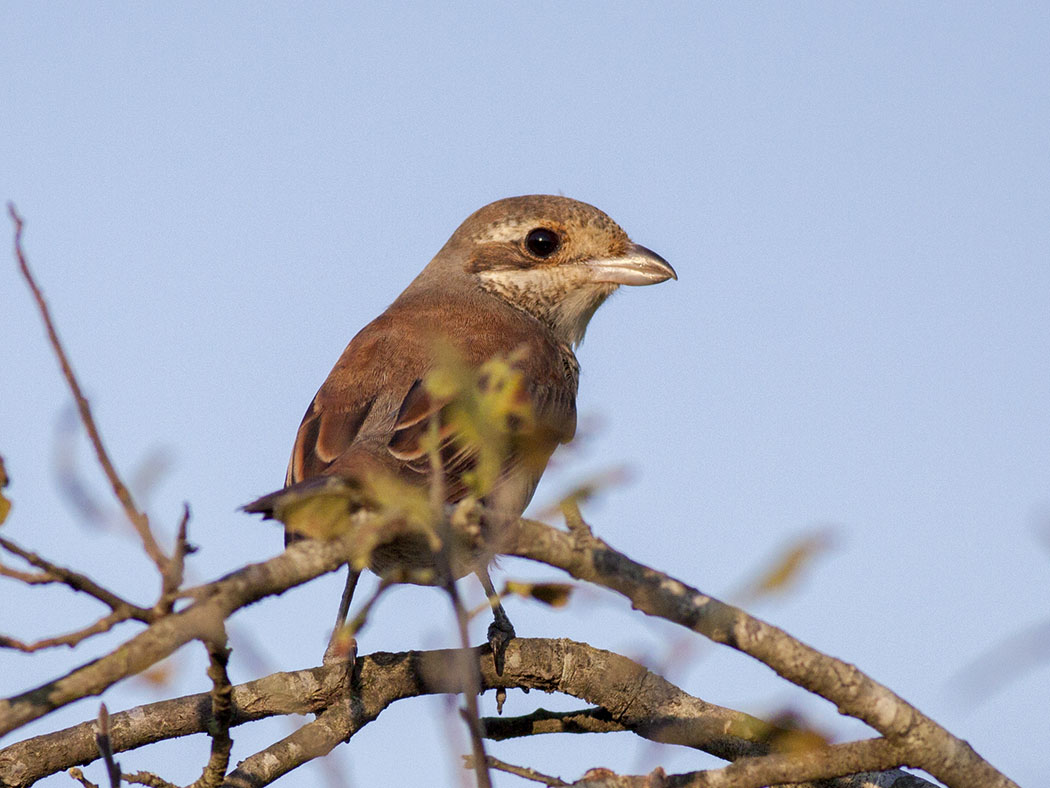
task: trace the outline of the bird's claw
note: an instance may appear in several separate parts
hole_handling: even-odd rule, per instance
[[[488,628],[488,641],[492,651],[496,674],[502,676],[505,662],[505,653],[507,646],[515,636],[515,631],[509,620],[505,618],[501,621],[497,618]]]

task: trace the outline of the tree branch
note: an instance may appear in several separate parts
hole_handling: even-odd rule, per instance
[[[28,653],[61,646],[74,647],[84,640],[94,635],[109,631],[117,624],[136,618],[127,610],[115,610],[93,623],[76,631],[62,635],[45,638],[32,642],[26,642],[6,636],[0,635],[0,648],[7,648]]]
[[[524,518],[519,525],[514,548],[505,552],[558,567],[574,577],[602,585],[627,597],[635,609],[673,622],[758,659],[786,679],[835,703],[840,712],[861,719],[902,748],[900,764],[921,768],[954,788],[977,786],[984,788],[1019,788],[979,756],[968,743],[956,737],[887,688],[865,675],[855,666],[822,653],[773,626],[665,574],[645,566],[616,551],[579,524],[567,532]]]
[[[209,661],[208,675],[213,684],[210,695],[211,703],[211,719],[208,729],[208,733],[212,740],[209,760],[200,778],[193,784],[192,788],[215,788],[221,784],[226,774],[233,742],[229,732],[232,719],[232,688],[227,671],[227,667],[230,651],[224,639],[221,643],[207,643]]]
[[[574,734],[591,733],[621,732],[628,730],[624,725],[614,720],[606,709],[598,707],[556,713],[539,707],[529,714],[510,718],[496,717],[486,717],[482,719],[483,731],[486,738],[498,741],[540,734],[557,733],[570,733]]]
[[[43,574],[37,579],[31,580],[32,584],[41,584],[45,582],[62,583],[77,592],[86,594],[98,600],[114,611],[121,610],[127,612],[130,617],[148,624],[154,617],[153,613],[148,609],[134,605],[116,594],[101,586],[90,578],[80,573],[55,564],[24,548],[4,537],[0,537],[0,547],[24,560],[31,565],[41,570]],[[51,579],[46,582],[45,577]]]
[[[316,713],[318,718],[284,739],[245,759],[227,778],[226,786],[262,786],[309,760],[322,756],[378,717],[392,702],[422,695],[458,693],[464,689],[462,671],[456,667],[469,655],[479,671],[482,689],[525,688],[564,693],[609,710],[617,725],[654,741],[698,748],[722,758],[738,759],[769,754],[772,726],[754,717],[701,701],[623,656],[566,640],[514,639],[508,647],[504,675],[496,675],[489,648],[374,654],[358,658],[348,690],[345,665],[339,664],[291,673],[281,673],[231,688],[229,727],[275,715]],[[114,754],[135,749],[154,742],[209,730],[213,718],[211,693],[201,693],[112,714],[110,739]],[[0,749],[0,785],[21,788],[44,776],[98,759],[91,722],[34,738]],[[783,768],[783,756],[771,756],[782,760],[767,762],[765,769]],[[883,765],[884,760],[859,765],[869,770]]]
[[[73,670],[64,676],[16,696],[0,701],[0,735],[7,733],[62,706],[86,696],[99,694],[118,681],[141,672],[173,653],[177,648],[194,639],[213,640],[222,638],[223,621],[234,611],[268,596],[281,593],[322,574],[338,569],[346,562],[351,547],[343,540],[324,542],[302,540],[269,561],[249,565],[211,583],[186,592],[197,600],[185,609],[161,618],[113,652]]]

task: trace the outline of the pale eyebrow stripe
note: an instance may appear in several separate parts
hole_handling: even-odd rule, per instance
[[[514,223],[506,223],[501,223],[492,225],[483,232],[478,234],[475,239],[480,242],[501,242],[514,241],[518,240],[522,237],[526,224],[518,222]]]

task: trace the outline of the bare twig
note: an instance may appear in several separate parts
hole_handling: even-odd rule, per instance
[[[0,648],[8,648],[28,653],[60,646],[72,647],[91,636],[109,631],[117,624],[130,619],[148,623],[156,619],[155,612],[132,604],[82,574],[53,563],[5,538],[0,536],[0,547],[21,558],[42,571],[38,573],[23,572],[0,565],[0,574],[33,585],[62,583],[75,591],[86,594],[108,606],[112,612],[87,626],[68,634],[45,638],[29,643],[7,636],[0,636]]]
[[[375,590],[358,612],[345,626],[348,631],[352,636],[356,636],[365,625],[370,614],[375,605],[378,601],[395,583],[387,578],[381,578]]]
[[[26,642],[6,636],[0,635],[0,648],[7,648],[28,653],[61,646],[73,647],[89,637],[109,631],[116,625],[125,621],[138,619],[127,610],[117,609],[90,625],[81,629],[64,635],[45,638],[32,642]]]
[[[476,660],[466,658],[470,651],[467,611],[464,607],[453,578],[449,574],[446,589],[453,607],[465,658],[459,660],[457,666],[462,676],[464,689],[463,696],[465,708],[460,711],[468,729],[475,761],[474,768],[479,788],[491,788],[491,778],[489,774],[481,728],[480,711],[477,699],[481,689]],[[447,538],[443,540],[442,553],[445,553],[451,540]]]
[[[95,742],[107,771],[110,788],[119,788],[121,780],[121,769],[115,759],[110,734],[110,726],[108,710],[104,702],[100,706],[96,724]]]
[[[302,540],[268,561],[248,565],[213,582],[182,593],[195,601],[184,609],[158,619],[146,630],[136,635],[112,652],[85,664],[54,680],[10,698],[0,700],[0,736],[86,695],[96,695],[123,679],[141,672],[165,658],[187,642],[199,639],[213,639],[220,636],[222,622],[236,610],[269,596],[279,594],[322,574],[341,568],[353,554],[354,546],[349,536],[329,541]]]
[[[19,557],[40,570],[54,582],[63,583],[75,591],[84,593],[96,599],[115,611],[120,610],[129,612],[129,617],[148,623],[154,620],[155,616],[152,611],[132,604],[116,594],[104,588],[87,576],[53,563],[32,552],[25,549],[5,537],[0,537],[0,547]],[[38,583],[46,582],[42,578],[31,582]]]
[[[95,451],[97,459],[126,515],[138,534],[147,554],[163,575],[169,560],[157,543],[152,533],[148,518],[136,505],[130,492],[118,474],[105,448],[93,417],[89,403],[83,393],[58,335],[45,299],[31,272],[22,246],[23,220],[12,203],[8,203],[8,212],[15,226],[15,251],[21,271],[32,293],[45,325],[49,340],[59,362],[62,373],[73,394],[83,424]]]
[[[428,455],[430,474],[429,494],[432,512],[437,523],[441,546],[436,557],[439,574],[442,578],[453,609],[462,647],[465,651],[470,649],[468,625],[469,617],[458,591],[454,574],[452,553],[454,542],[451,523],[444,515],[445,493],[445,471],[441,457],[439,431],[439,414],[430,418],[428,433]],[[481,730],[480,711],[477,699],[480,689],[480,679],[474,659],[462,659],[459,666],[462,675],[464,688],[463,696],[465,708],[460,712],[467,726],[470,738],[476,779],[479,788],[491,788],[491,777],[487,765],[485,748]]]
[[[221,784],[227,772],[232,744],[232,739],[229,732],[232,720],[232,688],[227,671],[230,649],[223,643],[207,643],[209,659],[208,675],[212,682],[211,698],[212,714],[212,722],[208,731],[212,741],[209,760],[200,778],[193,784],[192,788],[215,788]]]
[[[588,770],[580,779],[572,783],[560,783],[560,785],[572,788],[686,788],[689,784],[689,776],[674,775],[668,776],[660,766],[648,774],[642,775],[627,775],[615,773],[609,769],[601,767],[597,767]]]
[[[124,782],[148,786],[148,788],[180,788],[180,786],[167,781],[157,775],[150,772],[141,771],[122,775]]]
[[[580,510],[578,500],[571,496],[565,499],[559,504],[559,508],[564,518],[566,525],[570,532],[585,537],[592,535],[591,528],[585,521]]]
[[[88,780],[80,768],[72,767],[68,771],[69,776],[81,784],[85,788],[100,788],[96,784]]]
[[[163,574],[161,599],[158,605],[163,613],[170,612],[177,592],[181,586],[184,579],[185,556],[195,549],[187,542],[187,533],[190,510],[188,503],[184,503],[182,516],[177,530],[173,554]]]
[[[487,756],[486,763],[489,768],[511,774],[531,781],[538,782],[553,788],[562,788],[571,785],[556,777],[545,775],[531,768],[516,766],[502,761],[492,756]],[[466,768],[476,768],[473,756],[463,755]]]
[[[59,579],[46,572],[33,573],[14,569],[4,564],[0,563],[0,576],[7,577],[29,585],[43,585],[61,582]]]

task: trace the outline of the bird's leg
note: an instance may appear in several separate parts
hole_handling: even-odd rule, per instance
[[[348,565],[348,575],[337,614],[336,623],[331,636],[323,658],[323,663],[326,665],[341,661],[348,662],[351,669],[356,658],[357,648],[356,638],[345,631],[346,620],[353,595],[360,573]]]
[[[494,619],[488,630],[488,640],[493,653],[495,668],[497,675],[503,675],[505,651],[508,644],[515,636],[515,631],[503,607],[490,579],[487,568],[476,569],[475,573],[483,587],[493,612]]]

